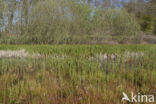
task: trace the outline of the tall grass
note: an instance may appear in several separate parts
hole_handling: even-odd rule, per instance
[[[156,56],[155,52],[156,50],[156,45],[119,45],[113,46],[97,45],[93,46],[85,45],[74,45],[54,46],[36,45],[32,46],[24,45],[0,45],[0,50],[15,50],[24,49],[31,54],[36,53],[40,53],[43,57],[34,58],[30,57],[16,58],[0,58],[0,103],[5,104],[121,104],[122,92],[126,92],[128,93],[132,92],[139,93],[153,93],[156,89]]]

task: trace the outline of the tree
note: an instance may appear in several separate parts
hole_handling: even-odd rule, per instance
[[[150,5],[150,10],[148,11],[151,11],[153,16],[154,16],[154,32],[156,35],[156,0],[151,0],[149,1]]]
[[[29,12],[29,0],[23,0],[23,6],[25,18],[25,24],[28,24],[28,20]]]
[[[139,25],[134,15],[127,12],[126,10],[122,9],[110,9],[106,11],[98,11],[95,16],[95,20],[94,20],[98,27],[97,29],[101,28],[102,33],[100,34],[108,34],[110,35],[119,37],[122,36],[129,37],[127,36],[135,35],[139,29]]]
[[[7,9],[8,9],[7,6],[6,2],[5,2],[2,0],[0,0],[0,31],[4,30],[6,23]]]
[[[1,27],[3,23],[3,4],[2,0],[0,0],[0,27]],[[0,28],[0,29],[1,30],[3,29]]]
[[[139,23],[141,26],[141,30],[145,32],[154,32],[155,18],[155,16],[154,16],[156,13],[154,9],[153,3],[154,5],[155,0],[151,0],[147,2],[146,2],[143,0],[139,0],[133,1],[135,0],[130,0],[130,2],[124,4],[124,6],[127,10],[130,14],[131,13],[135,14],[135,15],[138,19]]]
[[[9,30],[11,30],[14,17],[14,15],[16,8],[17,1],[15,0],[6,0],[5,2],[8,6],[8,14],[9,12],[8,17],[8,26],[6,26],[6,31],[7,33],[12,31]]]
[[[3,4],[2,0],[0,0],[0,19],[4,18],[3,17]],[[0,22],[1,24],[2,19]]]

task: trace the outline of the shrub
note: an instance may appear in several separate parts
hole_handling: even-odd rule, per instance
[[[96,20],[95,24],[99,25],[97,29],[101,28],[102,32],[103,33],[107,33],[108,35],[108,33],[115,36],[120,36],[127,35],[125,36],[134,35],[139,31],[139,23],[138,25],[137,21],[133,15],[128,13],[126,10],[120,9],[111,9],[104,11],[100,11],[100,12],[99,14],[99,10],[95,16]]]

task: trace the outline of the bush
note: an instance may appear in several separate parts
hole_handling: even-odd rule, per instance
[[[108,35],[108,33],[114,36],[125,36],[134,35],[138,32],[140,28],[138,23],[137,22],[137,21],[133,15],[128,13],[126,10],[120,9],[110,9],[106,11],[99,11],[101,12],[95,15],[96,21],[95,23],[97,24],[99,28],[97,29],[101,28],[102,31],[103,29],[102,33],[107,33]]]

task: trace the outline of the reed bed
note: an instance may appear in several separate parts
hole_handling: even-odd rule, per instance
[[[156,91],[156,45],[107,45],[97,45],[93,46],[89,45],[61,45],[57,46],[41,45],[0,45],[0,53],[8,52],[16,54],[23,52],[28,54],[29,57],[0,57],[0,104],[121,104],[122,92],[147,93],[152,93]],[[37,53],[37,58],[29,56]],[[10,53],[4,53],[7,55]],[[22,48],[24,51],[21,52]]]

